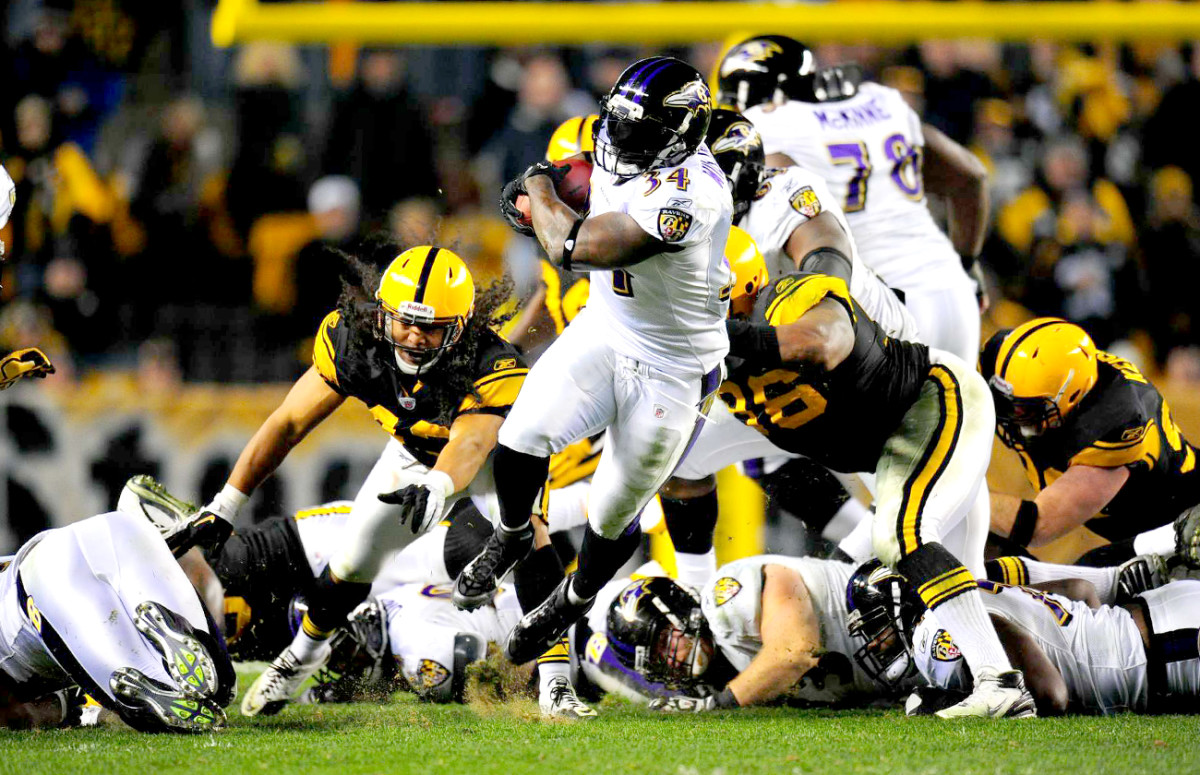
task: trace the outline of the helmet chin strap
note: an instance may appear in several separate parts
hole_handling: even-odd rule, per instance
[[[417,375],[427,368],[433,366],[437,363],[441,356],[440,352],[429,360],[420,364],[410,364],[403,358],[399,350],[393,348],[394,358],[398,367],[402,373],[411,376]]]

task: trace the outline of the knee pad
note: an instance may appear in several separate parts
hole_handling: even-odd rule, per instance
[[[760,483],[773,504],[801,519],[814,534],[819,535],[842,506],[850,499],[850,495],[842,484],[829,469],[807,458],[799,458],[788,461],[775,471],[762,477]]]

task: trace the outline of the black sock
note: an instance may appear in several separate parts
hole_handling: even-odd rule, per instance
[[[549,468],[549,458],[521,453],[498,444],[493,459],[493,472],[502,525],[511,530],[517,530],[528,524],[538,492],[546,484]]]
[[[573,591],[581,598],[588,599],[593,598],[608,581],[612,580],[616,573],[634,553],[640,545],[641,535],[639,523],[635,521],[630,527],[615,539],[607,539],[594,532],[590,525],[586,527],[579,558],[579,568],[573,579]]]
[[[1096,548],[1088,552],[1078,559],[1074,564],[1082,566],[1097,567],[1114,567],[1120,565],[1136,556],[1133,546],[1133,539],[1126,539]]]
[[[517,595],[523,612],[529,612],[542,603],[562,580],[565,574],[564,567],[554,546],[548,545],[534,551],[515,567],[513,577]]]
[[[663,498],[661,500],[666,526],[675,550],[690,554],[705,554],[713,548],[713,539],[718,516],[718,503],[717,494],[714,490],[703,495],[682,500]]]
[[[814,536],[819,536],[826,526],[849,499],[850,495],[840,481],[825,467],[807,458],[799,458],[789,461],[772,473],[762,476],[759,482],[771,502],[785,511],[799,517]]]
[[[327,566],[316,582],[314,590],[308,601],[308,619],[319,629],[328,632],[344,626],[349,614],[369,596],[371,583],[354,582],[335,579]]]

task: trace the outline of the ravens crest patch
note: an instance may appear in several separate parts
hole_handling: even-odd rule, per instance
[[[421,659],[415,674],[411,675],[410,682],[416,692],[424,692],[435,688],[447,680],[450,675],[449,670],[438,662],[430,659]]]
[[[939,629],[935,635],[932,652],[934,659],[944,662],[950,662],[955,661],[961,658],[961,653],[948,632],[943,629]]]
[[[722,577],[715,582],[713,593],[714,600],[717,606],[721,606],[732,600],[742,590],[742,585],[734,577]]]
[[[678,243],[684,239],[692,226],[693,218],[691,214],[679,209],[667,207],[660,209],[658,217],[658,231],[663,241],[669,243]]]
[[[808,186],[804,186],[795,193],[790,199],[790,203],[793,209],[810,219],[816,217],[822,210],[820,201],[812,187]]]

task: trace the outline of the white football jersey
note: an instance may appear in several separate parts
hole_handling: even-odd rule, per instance
[[[821,177],[801,167],[769,169],[754,201],[738,225],[750,234],[765,257],[769,277],[774,278],[796,271],[794,262],[785,249],[788,241],[795,230],[822,212],[829,212],[834,216],[850,238],[852,267],[850,289],[852,295],[872,319],[891,337],[914,341],[917,337],[915,321],[896,295],[862,260],[845,214]]]
[[[679,167],[654,170],[619,185],[615,177],[596,164],[591,176],[590,217],[617,211],[629,215],[650,235],[681,250],[661,253],[628,268],[590,271],[591,288],[587,306],[578,317],[600,327],[618,353],[672,373],[703,374],[717,366],[729,350],[725,324],[731,275],[723,252],[732,217],[732,200],[727,180],[704,144]]]
[[[853,230],[862,259],[890,286],[904,291],[943,289],[971,283],[951,242],[939,228],[927,206],[921,167],[924,140],[920,119],[895,89],[868,82],[850,99],[825,103],[788,102],[778,107],[756,106],[744,112],[760,133],[766,154],[784,153],[800,166],[823,177],[840,203]]]
[[[403,673],[410,683],[423,691],[432,691],[450,679],[454,664],[454,640],[458,633],[475,633],[490,643],[500,644],[521,617],[521,610],[514,587],[502,585],[491,603],[469,612],[458,609],[452,602],[453,584],[404,584],[381,593],[377,597],[387,615],[390,649],[400,662]]]
[[[815,703],[834,703],[858,697],[865,699],[880,696],[884,691],[858,666],[853,657],[856,647],[847,630],[846,587],[855,567],[849,564],[808,557],[801,558],[775,555],[760,555],[735,561],[719,568],[713,581],[702,592],[702,608],[720,650],[739,672],[745,670],[762,648],[761,629],[761,604],[765,565],[780,565],[796,570],[804,580],[821,630],[821,652],[819,665],[808,672],[790,694],[802,700]]]
[[[1130,614],[1124,608],[1104,606],[1092,611],[1085,603],[1028,588],[979,581],[986,610],[1028,633],[1038,644],[1062,676],[1068,689],[1070,706],[1074,712],[1109,713],[1146,710],[1149,697],[1146,654],[1139,631]],[[969,692],[970,682],[964,661],[948,632],[938,625],[935,611],[924,616],[914,631],[913,642],[914,657],[918,670],[933,686]]]
[[[15,186],[13,181],[4,167],[0,164],[0,228],[3,228],[8,222],[16,200]]]
[[[1200,696],[1200,581],[1188,579],[1173,581],[1156,589],[1145,592],[1140,596],[1146,607],[1152,634],[1152,651],[1160,655],[1165,664],[1165,686],[1154,690],[1181,696]]]

